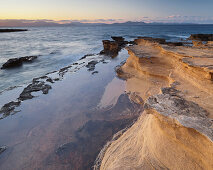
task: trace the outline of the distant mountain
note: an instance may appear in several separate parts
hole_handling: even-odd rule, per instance
[[[119,23],[114,23],[110,25],[144,25],[148,23],[142,22],[137,22],[127,21],[129,22]]]
[[[137,26],[144,25],[165,25],[190,24],[194,24],[192,23],[162,23],[152,22],[154,23],[136,22],[130,21],[122,23],[114,23],[110,24],[102,23],[85,23],[79,22],[61,23],[56,21],[50,20],[0,20],[0,27],[28,27],[33,26],[31,27],[46,26],[96,26],[107,25],[128,26],[132,26],[139,25]]]

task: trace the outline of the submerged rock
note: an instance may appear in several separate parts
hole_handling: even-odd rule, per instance
[[[38,56],[28,56],[24,57],[16,58],[9,59],[6,63],[2,65],[1,69],[5,69],[10,68],[21,66],[24,62],[31,62],[36,59],[37,59]]]
[[[188,38],[192,40],[206,41],[213,41],[213,34],[193,34]]]
[[[23,101],[28,99],[32,99],[34,96],[30,93],[35,92],[41,91],[44,93],[42,94],[47,94],[50,89],[51,89],[51,86],[47,84],[46,84],[42,81],[33,81],[33,83],[27,86],[20,95],[19,98],[19,100]]]
[[[86,58],[90,56],[95,56],[97,54],[87,54],[85,55],[81,58],[79,59],[81,60]]]
[[[88,71],[94,71],[95,69],[95,65],[99,62],[97,61],[90,61],[86,66],[88,69]]]
[[[7,146],[0,146],[0,154],[4,152],[7,148]]]
[[[21,103],[21,101],[12,101],[8,103],[3,106],[0,111],[0,114],[3,114],[2,118],[1,116],[0,119],[2,119],[8,115],[10,115],[10,113],[14,112],[15,108],[19,106]]]

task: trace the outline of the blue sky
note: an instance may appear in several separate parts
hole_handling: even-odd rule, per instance
[[[0,20],[9,19],[19,19],[34,20],[39,19],[62,20],[82,20],[87,21],[98,22],[98,19],[104,19],[108,22],[112,22],[111,18],[121,22],[129,20],[135,21],[156,22],[183,22],[206,23],[213,23],[213,0],[6,0],[1,2],[0,9]]]

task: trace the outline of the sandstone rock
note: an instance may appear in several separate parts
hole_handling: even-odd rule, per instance
[[[103,40],[103,44],[104,50],[103,49],[102,53],[107,54],[111,54],[118,53],[118,52],[120,49],[118,45],[119,44],[113,41],[105,40]]]
[[[141,40],[145,40],[153,43],[165,44],[166,42],[166,40],[162,38],[158,38],[146,37],[137,37],[139,38],[134,40],[135,44],[139,44]]]
[[[159,113],[167,117],[169,117],[176,120],[185,127],[190,128],[192,128],[196,130],[207,137],[211,140],[213,140],[213,122],[207,117],[208,113],[208,112],[197,104],[193,102],[189,101],[186,100],[179,95],[179,91],[177,90],[173,87],[169,87],[165,88],[162,88],[162,94],[151,96],[147,101],[144,107],[146,109],[153,109],[157,111]]]
[[[194,47],[199,47],[205,45],[201,42],[203,41],[192,41]]]
[[[123,37],[111,37],[114,41],[107,40],[103,40],[103,44],[104,50],[101,51],[100,54],[108,55],[112,57],[113,57],[117,56],[119,51],[127,45],[128,43],[126,40],[125,42]]]

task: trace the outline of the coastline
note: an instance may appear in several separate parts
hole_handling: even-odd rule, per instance
[[[136,92],[144,101],[144,111],[139,118],[137,122],[116,140],[111,143],[105,150],[97,169],[195,169],[211,169],[213,166],[212,162],[213,148],[213,124],[212,120],[213,114],[213,106],[211,102],[213,98],[212,79],[212,75],[213,71],[212,67],[213,61],[211,56],[213,48],[210,42],[205,45],[202,43],[199,44],[194,42],[194,46],[172,46],[161,44],[161,40],[149,38],[140,38],[135,40],[137,45],[126,47],[130,55],[125,64],[117,69],[118,76],[126,80],[127,86],[127,91]]]
[[[73,169],[91,169],[96,158],[94,169],[144,168],[148,169],[157,168],[172,169],[186,167],[186,168],[207,169],[211,167],[212,143],[213,136],[212,115],[212,66],[207,64],[211,59],[211,46],[188,47],[172,43],[163,45],[151,38],[140,38],[126,48],[130,56],[122,49],[127,43],[120,48],[110,41],[105,41],[103,54],[86,55],[76,62],[59,70],[48,73],[44,76],[33,79],[32,83],[20,88],[17,94],[17,99],[7,105],[1,112],[3,122],[0,127],[6,131],[0,131],[6,139],[1,139],[0,144],[4,143],[0,157],[1,168],[8,168],[17,167],[25,169],[32,167],[37,168],[56,169],[60,168],[69,169],[71,165]],[[24,154],[30,154],[29,158],[24,157],[23,163],[19,163],[12,160],[19,157],[20,151]],[[32,121],[32,125],[24,125],[18,128],[23,119],[25,123]],[[12,128],[17,128],[19,134],[9,134]],[[174,164],[173,163],[178,154],[182,158]],[[6,125],[10,120],[14,123]],[[19,142],[15,142],[11,138],[15,138]],[[203,58],[203,49],[206,53]],[[206,154],[200,156],[201,152]]]
[[[114,134],[135,122],[143,108],[136,102],[130,99],[131,94],[125,92],[125,88],[124,81],[117,78],[114,69],[119,64],[126,59],[127,55],[126,51],[119,48],[119,54],[114,58],[107,55],[87,55],[71,65],[38,78],[34,78],[30,84],[8,91],[17,93],[17,100],[10,102],[2,109],[0,129],[0,147],[1,151],[0,158],[0,169],[14,169],[14,167],[21,169],[35,168],[36,169],[42,168],[49,169],[70,169],[71,166],[74,169],[90,169],[93,165],[97,155],[106,142],[111,139]]]

